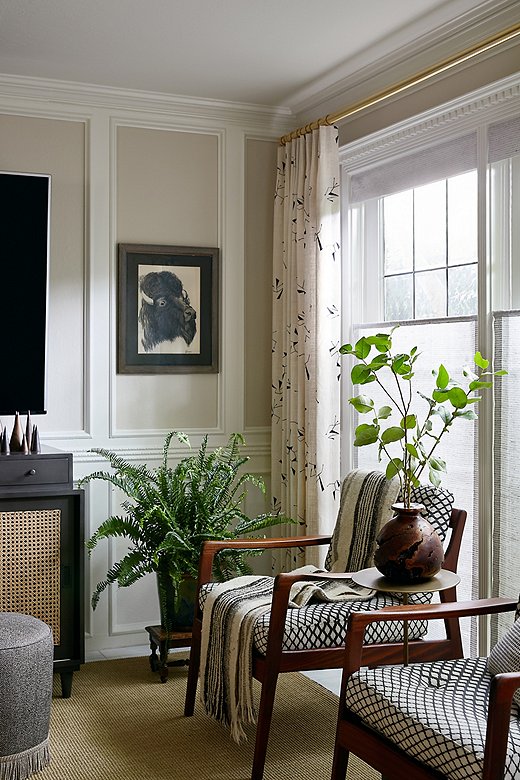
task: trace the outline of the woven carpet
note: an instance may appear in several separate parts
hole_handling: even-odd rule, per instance
[[[151,672],[147,657],[87,663],[74,676],[70,699],[61,699],[57,674],[51,712],[51,765],[34,777],[43,780],[207,780],[250,780],[255,729],[248,726],[248,742],[239,746],[231,740],[229,731],[205,715],[198,701],[194,717],[184,718],[183,709],[187,672],[185,667],[170,667],[168,682],[161,684],[157,675]],[[329,780],[330,776],[337,709],[337,697],[301,674],[280,674],[264,780]],[[348,780],[380,780],[380,775],[352,756]],[[257,697],[260,686],[255,686]]]

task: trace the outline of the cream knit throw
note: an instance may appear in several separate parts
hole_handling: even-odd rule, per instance
[[[252,678],[252,662],[253,632],[255,622],[262,613],[270,610],[273,586],[273,577],[243,576],[215,586],[208,595],[203,612],[201,647],[201,669],[200,692],[206,713],[231,728],[231,737],[239,743],[247,738],[242,725],[255,722],[256,715],[253,703]]]

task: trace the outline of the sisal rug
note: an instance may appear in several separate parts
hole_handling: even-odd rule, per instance
[[[205,715],[198,701],[194,717],[184,718],[183,711],[187,669],[183,667],[170,667],[168,681],[161,685],[157,674],[151,673],[147,657],[87,663],[74,676],[70,699],[61,699],[57,674],[51,714],[51,765],[34,778],[40,780],[211,780],[250,780],[255,729],[247,726],[248,742],[239,746],[231,740],[229,731]],[[337,696],[302,675],[296,673],[280,675],[276,698],[264,780],[329,780],[330,776],[337,709]],[[381,780],[380,775],[352,756],[348,780]],[[260,688],[255,682],[255,696]]]

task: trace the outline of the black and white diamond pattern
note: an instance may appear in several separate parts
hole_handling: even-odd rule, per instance
[[[440,771],[449,780],[474,780],[482,775],[490,681],[492,677],[486,669],[487,658],[472,658],[407,665],[383,666],[371,670],[363,668],[350,679],[346,691],[346,701],[348,708],[359,715],[365,723],[408,753]],[[520,709],[513,703],[511,714],[508,754],[504,776],[505,780],[520,780]]]
[[[351,611],[368,611],[402,603],[395,595],[387,593],[378,593],[374,598],[364,601],[337,602],[333,603],[319,602],[312,602],[303,607],[288,610],[282,647],[286,650],[301,650],[313,648],[323,648],[344,646],[348,617]],[[375,623],[366,630],[365,640],[368,644],[383,642],[401,642],[403,637],[402,621],[392,621],[385,623]],[[262,654],[266,654],[270,614],[266,613],[257,619],[254,630],[254,646]],[[424,621],[409,621],[409,639],[419,639],[424,635],[427,627]],[[201,588],[199,599],[202,609],[208,593],[214,587],[214,583],[209,583]]]
[[[520,598],[516,608],[515,619],[513,624],[491,650],[487,663],[487,670],[492,675],[503,673],[520,671],[520,621],[517,616],[520,608]],[[514,693],[514,699],[519,706],[520,704],[520,688]]]
[[[378,593],[371,599],[364,601],[355,601],[328,603],[314,601],[303,607],[288,610],[284,636],[282,645],[284,650],[302,650],[306,649],[344,646],[348,618],[351,611],[368,611],[401,604],[402,600],[398,593]],[[422,485],[412,491],[412,502],[425,504],[425,514],[439,534],[442,540],[446,538],[453,502],[453,495],[448,491],[429,485]],[[382,623],[374,623],[366,629],[365,641],[369,644],[384,642],[401,642],[403,637],[402,620]],[[265,654],[267,650],[267,641],[270,615],[267,613],[258,618],[254,631],[254,646],[260,653]],[[425,621],[409,621],[409,640],[419,639],[426,633],[427,627]],[[418,593],[409,595],[409,603],[429,603],[432,598],[432,593]],[[198,597],[202,610],[208,593],[215,584],[209,583],[202,587]]]

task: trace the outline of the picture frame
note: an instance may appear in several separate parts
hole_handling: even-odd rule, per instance
[[[123,374],[198,373],[218,373],[219,330],[219,248],[119,243],[118,248],[118,351],[117,372]]]

